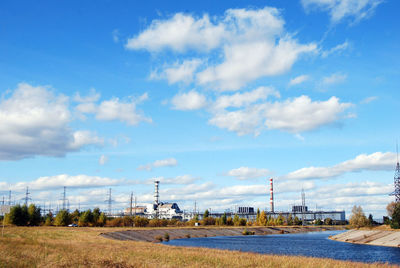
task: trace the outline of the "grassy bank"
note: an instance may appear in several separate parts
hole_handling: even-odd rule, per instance
[[[116,231],[116,228],[70,228],[48,227],[7,227],[4,232],[5,236],[0,238],[0,267],[184,267],[291,267],[391,267],[386,265],[356,263],[313,258],[260,255],[258,254],[209,249],[172,247],[154,243],[130,241],[120,241],[112,240],[99,236],[100,233]]]

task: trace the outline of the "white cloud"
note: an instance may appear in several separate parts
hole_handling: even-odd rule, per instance
[[[345,41],[344,43],[336,45],[336,46],[328,50],[322,52],[321,55],[324,59],[325,58],[332,54],[339,54],[346,50],[350,47],[350,45],[348,41]]]
[[[114,29],[112,32],[112,37],[114,42],[117,43],[120,41],[120,34],[118,29]]]
[[[247,83],[264,76],[271,76],[281,74],[289,70],[301,54],[314,52],[318,51],[315,43],[301,44],[284,30],[284,21],[281,16],[279,10],[275,8],[266,7],[262,9],[228,9],[223,16],[210,19],[207,14],[200,18],[196,18],[191,15],[179,13],[166,20],[154,20],[148,28],[138,35],[128,40],[125,48],[132,49],[145,49],[152,52],[157,52],[167,49],[182,53],[192,50],[205,53],[214,50],[216,54],[212,59],[222,59],[215,62],[209,60],[207,68],[196,72],[196,83],[205,86],[210,86],[219,90],[236,90]],[[193,65],[190,61],[176,68],[167,69],[170,73],[166,76],[171,84],[177,81],[191,81],[193,74],[197,69],[198,61]]]
[[[0,102],[0,120],[2,123],[0,131],[0,160],[15,160],[39,155],[52,156],[64,156],[67,152],[79,150],[84,146],[92,144],[102,144],[102,139],[94,135],[88,131],[73,131],[69,125],[71,120],[71,116],[68,105],[68,97],[61,95],[56,95],[51,91],[49,87],[41,86],[35,87],[26,83],[20,83],[8,98],[2,98]]]
[[[152,178],[148,180],[147,181],[148,184],[152,184],[156,180],[160,181],[160,182],[162,185],[167,184],[179,184],[186,185],[191,184],[196,181],[200,179],[192,176],[193,175],[189,175],[185,174],[187,175],[183,175],[172,178],[168,178],[160,177]]]
[[[117,185],[124,182],[122,179],[113,179],[105,177],[92,176],[84,175],[78,175],[74,176],[66,174],[60,174],[60,175],[40,177],[33,181],[29,182],[20,182],[13,184],[9,185],[9,189],[14,191],[18,191],[25,190],[27,186],[32,190],[40,190],[60,188],[64,186],[74,188],[86,188]]]
[[[209,50],[217,47],[220,43],[225,33],[224,25],[214,25],[210,20],[209,16],[205,14],[202,18],[196,19],[190,15],[186,15],[181,13],[177,13],[171,18],[164,21],[154,20],[148,28],[137,36],[129,39],[128,40],[125,46],[128,49],[144,49],[155,52],[159,51],[166,48],[180,52],[184,52],[188,49]]]
[[[364,99],[359,103],[363,104],[367,104],[374,101],[378,99],[378,97],[376,96],[372,96],[368,97]]]
[[[75,131],[73,134],[74,139],[72,143],[70,144],[70,148],[76,150],[84,146],[89,144],[94,145],[103,145],[104,143],[104,139],[99,137],[94,133],[89,131]]]
[[[298,76],[290,80],[289,85],[290,86],[292,86],[300,84],[308,80],[309,80],[310,77],[307,75],[301,75],[299,76]]]
[[[326,101],[313,101],[307,96],[301,96],[292,100],[287,100],[284,102],[276,102],[272,104],[266,109],[265,114],[266,119],[265,122],[266,126],[270,129],[278,129],[287,131],[293,133],[303,132],[315,129],[325,125],[330,124],[338,120],[344,111],[352,105],[349,103],[340,103],[338,98],[332,97]]]
[[[203,95],[194,90],[192,90],[187,93],[181,93],[176,95],[172,98],[171,102],[173,106],[173,109],[178,110],[195,110],[200,109],[206,106],[207,102],[206,97]]]
[[[263,109],[264,109],[262,105],[254,105],[241,110],[231,111],[224,111],[215,113],[212,118],[208,121],[210,125],[214,125],[220,128],[226,129],[230,131],[235,132],[240,136],[253,133],[256,136],[260,134],[262,127],[262,123],[263,119],[262,114]]]
[[[380,152],[376,152],[368,155],[364,154],[358,155],[356,158],[340,163],[331,167],[308,167],[299,169],[281,177],[283,179],[293,179],[297,180],[316,179],[325,179],[340,176],[346,173],[351,172],[358,172],[366,170],[390,170],[394,168],[394,164],[396,161],[396,154],[389,152],[384,153]]]
[[[178,161],[174,158],[169,158],[167,159],[157,160],[152,163],[146,164],[147,165],[142,165],[137,168],[139,170],[145,170],[150,171],[154,168],[163,167],[172,167],[177,165],[178,163]]]
[[[141,112],[136,110],[136,105],[148,99],[148,94],[146,93],[135,99],[129,96],[128,100],[121,100],[115,97],[109,100],[102,101],[101,103],[97,104],[93,103],[94,98],[88,99],[91,101],[85,102],[81,103],[75,107],[77,111],[83,114],[94,114],[97,120],[106,121],[110,121],[117,120],[125,123],[129,125],[136,125],[143,121],[146,122],[152,122],[152,119],[143,115]]]
[[[338,23],[346,18],[353,18],[354,22],[358,22],[362,20],[370,17],[374,12],[378,5],[382,3],[382,0],[301,0],[302,5],[306,11],[313,9],[318,9],[330,12],[331,22],[334,23]]]
[[[210,124],[235,132],[239,135],[251,134],[258,135],[263,128],[283,130],[292,133],[298,133],[315,129],[327,125],[331,124],[341,119],[341,114],[353,104],[347,103],[340,103],[338,98],[332,97],[326,101],[313,101],[307,96],[300,96],[300,97],[282,102],[267,102],[260,104],[251,105],[243,109],[232,111],[224,111],[216,112],[209,121]]]
[[[74,101],[81,103],[95,102],[99,100],[101,96],[101,94],[97,92],[96,91],[94,88],[91,88],[89,94],[86,96],[81,96],[79,92],[76,93],[74,97]]]
[[[321,83],[322,86],[328,86],[336,84],[342,83],[347,79],[347,75],[345,74],[338,73],[334,73],[334,74],[322,78]]]
[[[101,165],[105,165],[108,161],[108,157],[104,155],[101,155],[99,159],[99,164]]]
[[[255,178],[265,177],[270,174],[270,171],[266,169],[262,169],[246,167],[239,167],[241,168],[233,169],[231,170],[226,173],[227,176],[230,176],[235,177],[240,180],[254,179]]]
[[[171,65],[164,68],[161,74],[154,72],[151,74],[150,78],[157,79],[166,78],[169,84],[173,84],[178,82],[182,82],[187,84],[193,81],[193,77],[195,72],[203,62],[201,59],[193,59],[189,60],[185,60],[181,63],[177,62]]]
[[[260,87],[255,90],[243,93],[236,93],[232,95],[223,95],[217,98],[212,108],[219,109],[224,109],[229,107],[233,107],[237,108],[251,104],[260,100],[266,100],[268,96],[274,96],[280,99],[280,93],[272,88],[270,87]]]
[[[220,90],[236,90],[248,83],[261,77],[278,75],[288,71],[296,61],[300,54],[305,53],[313,52],[317,49],[315,44],[301,45],[294,40],[289,38],[283,38],[276,44],[275,40],[252,41],[234,44],[224,47],[224,61],[216,66],[211,66],[198,74],[198,83],[202,85],[208,85]]]

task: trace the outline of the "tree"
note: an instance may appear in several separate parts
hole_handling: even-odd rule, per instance
[[[398,229],[400,228],[400,203],[396,203],[396,204],[393,211],[392,216],[391,225],[390,223],[391,228]]]
[[[388,216],[391,217],[392,217],[394,211],[395,205],[396,207],[396,202],[392,202],[388,204],[386,208],[387,210]]]
[[[374,223],[372,214],[369,214],[368,221],[368,225],[372,226],[373,224]]]
[[[28,206],[28,225],[32,226],[36,226],[40,225],[41,221],[41,209],[37,207],[33,204],[30,204],[29,208]]]
[[[324,224],[327,225],[332,225],[333,224],[333,220],[331,218],[327,218],[324,220]]]
[[[267,217],[265,211],[263,211],[260,213],[259,220],[259,225],[264,226],[266,226],[267,222]]]
[[[93,223],[93,215],[91,210],[89,208],[88,210],[83,212],[79,218],[78,226],[88,226]]]
[[[277,226],[278,224],[280,226],[284,224],[284,218],[280,213],[279,215],[276,220],[275,222]]]
[[[233,220],[233,222],[235,226],[239,226],[240,219],[238,215],[236,214],[235,213]]]
[[[7,214],[7,219],[8,223],[13,224],[19,226],[25,226],[28,224],[29,218],[27,206],[25,205],[22,206],[18,204],[19,205],[14,206],[10,209],[10,213]]]
[[[53,224],[54,218],[53,220],[53,215],[50,211],[46,216],[44,225],[47,226],[52,226]]]
[[[97,226],[97,223],[99,219],[101,213],[99,208],[97,207],[93,209],[93,214],[92,212],[93,217],[92,222],[94,226]]]
[[[357,206],[355,205],[352,210],[352,214],[349,221],[350,225],[351,225],[357,228],[366,226],[368,225],[368,221],[361,207],[362,206]]]
[[[106,224],[107,218],[105,214],[106,213],[101,212],[101,213],[97,222],[97,225],[102,227]],[[134,218],[135,225],[136,227],[136,223]]]
[[[203,215],[203,218],[205,218],[209,217],[209,213],[208,209],[206,209]]]
[[[71,223],[71,218],[69,212],[65,210],[60,210],[57,214],[55,218],[54,224],[57,226],[66,226]]]
[[[291,214],[289,214],[287,220],[287,225],[290,225],[288,226],[293,225],[293,218]]]
[[[322,225],[323,224],[322,220],[318,218],[319,219],[315,220],[315,225]]]
[[[226,225],[227,221],[227,216],[225,212],[221,218],[222,224],[222,225]]]
[[[261,209],[257,208],[256,223],[258,225],[259,225],[260,215],[260,210]]]
[[[294,221],[294,225],[301,225],[302,223],[302,221],[296,216],[295,215]]]

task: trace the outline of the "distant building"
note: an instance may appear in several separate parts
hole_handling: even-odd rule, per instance
[[[135,206],[137,207],[132,207],[132,215],[144,215],[146,210],[146,206]],[[128,215],[127,216],[131,215],[131,209],[129,208],[125,208],[124,211],[124,215]]]
[[[171,219],[183,219],[183,212],[179,207],[177,203],[164,203],[160,202],[158,205],[154,204],[148,204],[145,211],[145,215],[149,218]]]

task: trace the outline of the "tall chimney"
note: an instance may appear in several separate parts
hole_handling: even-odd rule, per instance
[[[154,181],[155,185],[154,200],[154,204],[157,205],[159,204],[159,182],[161,181],[156,181],[158,180]]]
[[[273,192],[273,178],[270,178],[270,204],[271,212],[274,212],[274,207]]]

